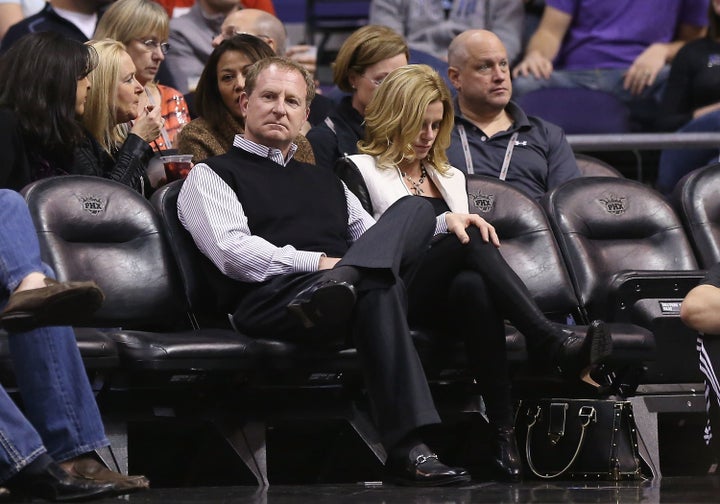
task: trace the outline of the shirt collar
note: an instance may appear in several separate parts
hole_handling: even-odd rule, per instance
[[[262,157],[267,158],[280,165],[285,166],[293,157],[297,149],[297,145],[292,143],[288,152],[287,157],[283,157],[282,151],[278,149],[265,146],[246,139],[242,134],[236,134],[233,142],[233,146]]]
[[[525,112],[513,101],[509,101],[505,108],[506,111],[510,116],[513,122],[513,127],[509,131],[514,131],[517,129],[530,128],[531,125]],[[466,123],[471,124],[469,120],[465,118],[460,108],[458,96],[456,96],[453,103],[456,121],[459,119]]]

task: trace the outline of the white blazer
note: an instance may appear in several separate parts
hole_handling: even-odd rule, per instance
[[[404,182],[401,172],[397,167],[378,168],[374,157],[364,154],[348,156],[350,160],[358,167],[367,187],[374,211],[373,217],[377,219],[384,213],[386,209],[399,199],[412,194]],[[452,212],[461,213],[469,213],[468,196],[466,186],[465,175],[459,170],[453,167],[445,174],[441,174],[430,163],[425,163],[428,176],[437,187],[442,197]]]

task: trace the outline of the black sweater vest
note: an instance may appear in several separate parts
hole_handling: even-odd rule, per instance
[[[292,160],[285,166],[235,147],[226,154],[205,161],[236,193],[248,219],[248,224],[252,234],[259,236],[279,247],[291,245],[300,250],[324,252],[330,257],[342,257],[349,247],[347,203],[342,183],[331,171]]]

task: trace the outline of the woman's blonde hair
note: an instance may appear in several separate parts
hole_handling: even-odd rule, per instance
[[[127,45],[133,40],[139,40],[152,34],[158,34],[161,42],[167,40],[169,33],[169,19],[167,13],[160,4],[152,0],[117,0],[111,4],[100,19],[95,32],[95,38],[99,40],[107,38],[114,39]]]
[[[115,113],[120,74],[120,63],[122,55],[126,54],[125,47],[122,43],[111,39],[104,39],[97,41],[91,41],[87,43],[96,49],[98,56],[98,65],[89,75],[91,86],[87,96],[82,122],[86,128],[107,152],[111,153],[119,147],[125,140],[127,136],[127,125],[116,124],[116,117]]]
[[[398,55],[403,54],[409,59],[409,49],[403,37],[388,27],[379,25],[366,25],[353,32],[345,41],[340,48],[332,66],[333,72],[333,82],[344,92],[352,93],[353,89],[349,79],[352,73],[362,75],[369,66]]]
[[[440,172],[445,173],[450,167],[446,153],[449,146],[454,117],[451,94],[444,81],[436,71],[427,65],[407,65],[391,72],[377,89],[366,109],[365,120],[365,138],[358,143],[359,152],[377,157],[379,166],[398,166],[403,160],[414,160],[413,144],[422,126],[424,116],[427,108],[431,103],[439,101],[443,104],[443,114],[436,139],[426,159]]]

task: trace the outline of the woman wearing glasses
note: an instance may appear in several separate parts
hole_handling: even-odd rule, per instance
[[[157,3],[151,0],[118,0],[109,7],[98,23],[95,34],[95,39],[109,38],[122,42],[136,67],[135,77],[145,91],[140,97],[140,110],[147,108],[160,108],[160,113],[164,121],[159,136],[150,142],[154,150],[159,151],[174,148],[175,139],[181,128],[191,120],[183,94],[174,88],[158,84],[154,82],[160,66],[170,48],[167,42],[169,34],[169,21],[166,11]]]
[[[391,29],[384,26],[369,25],[361,28],[352,33],[340,48],[333,66],[333,81],[341,91],[348,93],[324,121],[311,129],[306,135],[313,148],[317,165],[332,168],[338,158],[345,154],[353,154],[357,152],[357,142],[363,138],[365,109],[379,84],[393,70],[408,63],[409,49],[403,38]]]

